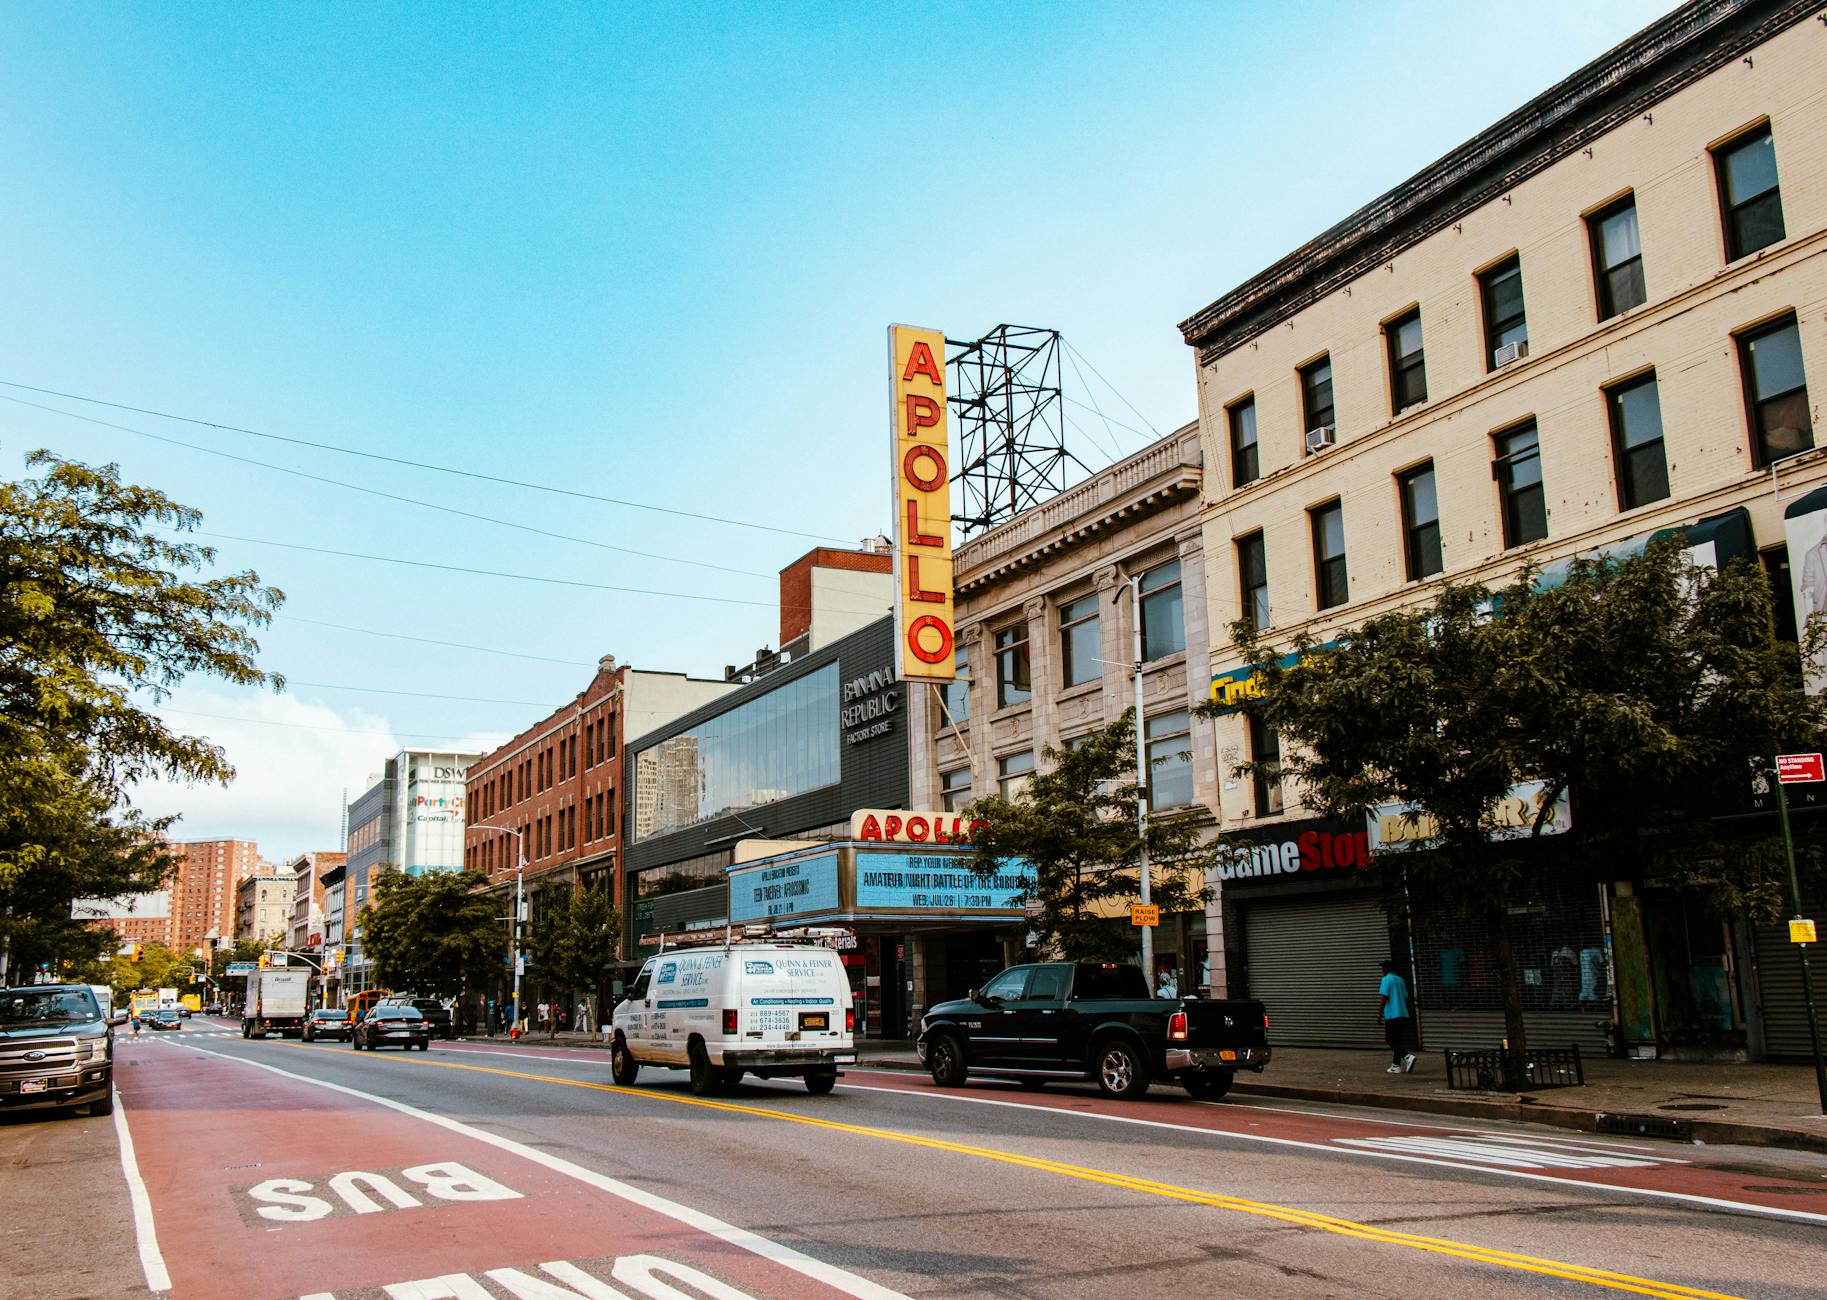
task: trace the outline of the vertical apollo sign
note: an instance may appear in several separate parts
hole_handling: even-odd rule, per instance
[[[954,679],[954,619],[947,414],[943,333],[894,324],[889,329],[889,357],[891,365],[891,432],[895,494],[895,633],[899,678],[910,681],[948,682]]]

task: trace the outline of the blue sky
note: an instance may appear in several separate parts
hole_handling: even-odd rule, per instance
[[[0,303],[0,379],[379,453],[412,463],[388,465],[1,388],[0,393],[132,428],[135,434],[0,400],[0,473],[15,478],[30,447],[120,466],[205,511],[221,555],[287,590],[286,615],[263,636],[264,662],[296,683],[279,699],[195,682],[172,701],[172,720],[220,740],[243,774],[230,791],[147,790],[149,807],[186,813],[181,834],[256,836],[269,856],[336,845],[341,803],[395,746],[509,735],[578,689],[604,652],[644,668],[712,675],[777,639],[775,571],[816,543],[850,544],[887,526],[883,327],[897,319],[972,337],[1003,321],[1057,328],[1162,433],[1194,416],[1193,366],[1175,323],[1655,18],[1662,5],[1531,4],[700,6],[11,5],[0,9]],[[147,434],[673,560],[644,559],[368,496],[148,438]],[[719,603],[457,575],[278,548],[280,542],[751,603]],[[791,531],[734,527],[452,478],[423,466],[468,468]],[[1146,441],[1072,406],[1074,451],[1094,468]],[[1141,424],[1109,391],[1066,370],[1067,396]],[[327,623],[537,655],[549,663],[346,632]]]

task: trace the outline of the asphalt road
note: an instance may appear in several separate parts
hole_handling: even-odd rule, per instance
[[[141,1261],[167,1269],[174,1297],[431,1300],[852,1295],[1070,1297],[1537,1295],[1820,1296],[1827,1292],[1827,1161],[1803,1154],[1603,1139],[1521,1125],[1444,1126],[1439,1118],[1275,1103],[1197,1103],[1164,1086],[1143,1102],[1111,1103],[1086,1086],[1027,1092],[995,1083],[942,1092],[918,1075],[851,1071],[831,1097],[812,1097],[794,1082],[748,1083],[719,1099],[694,1098],[677,1072],[649,1069],[631,1090],[613,1086],[603,1052],[461,1042],[412,1053],[355,1053],[345,1045],[242,1041],[226,1023],[195,1019],[184,1031],[119,1044],[120,1106],[145,1186],[152,1232],[136,1234],[120,1158],[102,1121],[0,1128],[0,1223],[14,1224],[15,1150],[71,1145],[71,1158],[32,1179],[45,1191],[80,1167],[85,1220],[126,1263],[89,1279],[33,1257],[27,1233],[0,1236],[0,1293],[53,1299],[147,1293]]]

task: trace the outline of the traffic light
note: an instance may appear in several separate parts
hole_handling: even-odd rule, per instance
[[[259,953],[258,962],[259,968],[265,969],[270,967],[270,954],[266,952]]]
[[[142,944],[138,942],[133,942],[130,947],[130,959],[136,963],[140,961],[143,948]]]
[[[340,968],[343,962],[343,950],[339,948],[331,951],[328,963],[329,966]]]

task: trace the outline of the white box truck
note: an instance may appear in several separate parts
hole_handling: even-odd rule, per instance
[[[243,1038],[264,1038],[268,1032],[277,1032],[284,1036],[302,1036],[308,1009],[310,971],[296,968],[280,969],[256,969],[246,976],[247,986],[241,1029]]]

